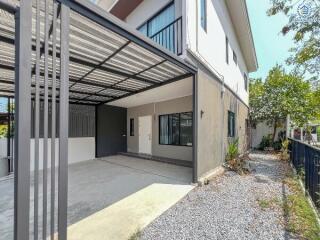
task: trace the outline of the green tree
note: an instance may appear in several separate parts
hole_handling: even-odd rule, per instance
[[[301,77],[291,74],[286,74],[284,70],[281,66],[277,66],[270,70],[270,71],[264,83],[261,79],[252,79],[250,82],[250,94],[249,99],[250,103],[250,119],[255,123],[266,121],[269,125],[273,126],[273,133],[272,140],[274,141],[277,129],[286,118],[287,115],[290,114],[291,119],[296,125],[301,126],[315,118],[317,112],[319,107],[314,98],[314,92],[313,92],[309,82],[304,81]]]
[[[281,31],[284,36],[289,33],[293,33],[293,39],[295,43],[295,47],[291,49],[292,55],[287,60],[288,64],[295,66],[295,73],[303,75],[307,72],[307,76],[311,76],[311,79],[315,85],[319,85],[320,67],[320,0],[272,0],[272,6],[267,13],[270,16],[278,14],[284,14],[288,17],[288,21]]]
[[[7,125],[0,125],[0,138],[6,138],[8,133],[8,129]]]

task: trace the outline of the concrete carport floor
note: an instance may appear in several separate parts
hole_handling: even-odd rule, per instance
[[[186,195],[194,187],[191,185],[192,177],[192,169],[184,167],[124,156],[118,155],[91,160],[75,164],[69,165],[68,206],[68,239],[84,239],[88,240],[92,239],[96,240],[103,239],[127,239],[138,230],[140,230]],[[0,181],[0,239],[4,239],[8,240],[13,239],[13,179]],[[41,229],[42,221],[41,216],[39,216],[39,226]],[[33,209],[31,208],[30,214],[32,215]],[[33,191],[33,185],[30,190]],[[33,224],[31,221],[31,229]]]

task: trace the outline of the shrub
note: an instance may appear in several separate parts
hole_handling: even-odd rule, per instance
[[[273,149],[277,151],[280,151],[282,147],[282,143],[279,139],[279,141],[275,141],[273,144]]]
[[[246,161],[249,157],[247,154],[242,156],[240,156],[239,151],[239,141],[240,140],[236,139],[230,142],[227,150],[226,161],[226,166],[229,170],[234,171],[241,175],[249,172],[249,168],[245,167],[246,163]]]
[[[239,149],[238,144],[239,146],[239,141],[240,140],[236,139],[234,140],[229,143],[227,153],[226,160],[229,161],[233,160],[238,157],[239,153]]]
[[[265,148],[269,148],[272,147],[272,135],[270,134],[267,136],[263,136],[263,137],[259,145],[259,150],[265,150]]]
[[[283,160],[288,161],[290,157],[288,150],[289,148],[289,141],[290,140],[286,139],[282,141],[281,146],[281,153],[280,158]]]

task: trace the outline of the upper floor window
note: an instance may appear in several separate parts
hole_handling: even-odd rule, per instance
[[[174,2],[172,2],[153,16],[153,17],[148,20],[137,29],[144,34],[149,37],[151,37],[158,32],[167,26],[175,20],[175,11]]]
[[[207,1],[205,0],[200,0],[201,6],[200,5],[201,15],[201,25],[204,30],[207,31]]]
[[[227,37],[225,39],[225,43],[226,47],[225,45],[226,49],[226,61],[228,65],[229,63],[229,41]]]
[[[244,85],[246,92],[248,89],[248,77],[246,73],[244,73]]]
[[[237,56],[234,50],[233,53],[233,60],[236,65],[237,63]]]

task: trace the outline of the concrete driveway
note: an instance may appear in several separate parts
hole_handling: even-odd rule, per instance
[[[69,172],[68,224],[70,226],[68,230],[69,239],[128,239],[135,231],[140,230],[186,195],[193,187],[190,185],[192,177],[192,169],[173,165],[124,156],[118,155],[109,157],[92,160],[70,165]],[[13,178],[0,181],[0,239],[4,239],[8,240],[13,239]],[[39,228],[41,228],[42,220],[39,215]],[[33,194],[33,186],[31,186],[31,197]],[[31,216],[33,211],[31,206]],[[40,208],[39,213],[43,212]],[[42,186],[39,187],[41,192]],[[39,204],[43,201],[40,199]],[[31,231],[32,236],[32,227],[30,227]]]

